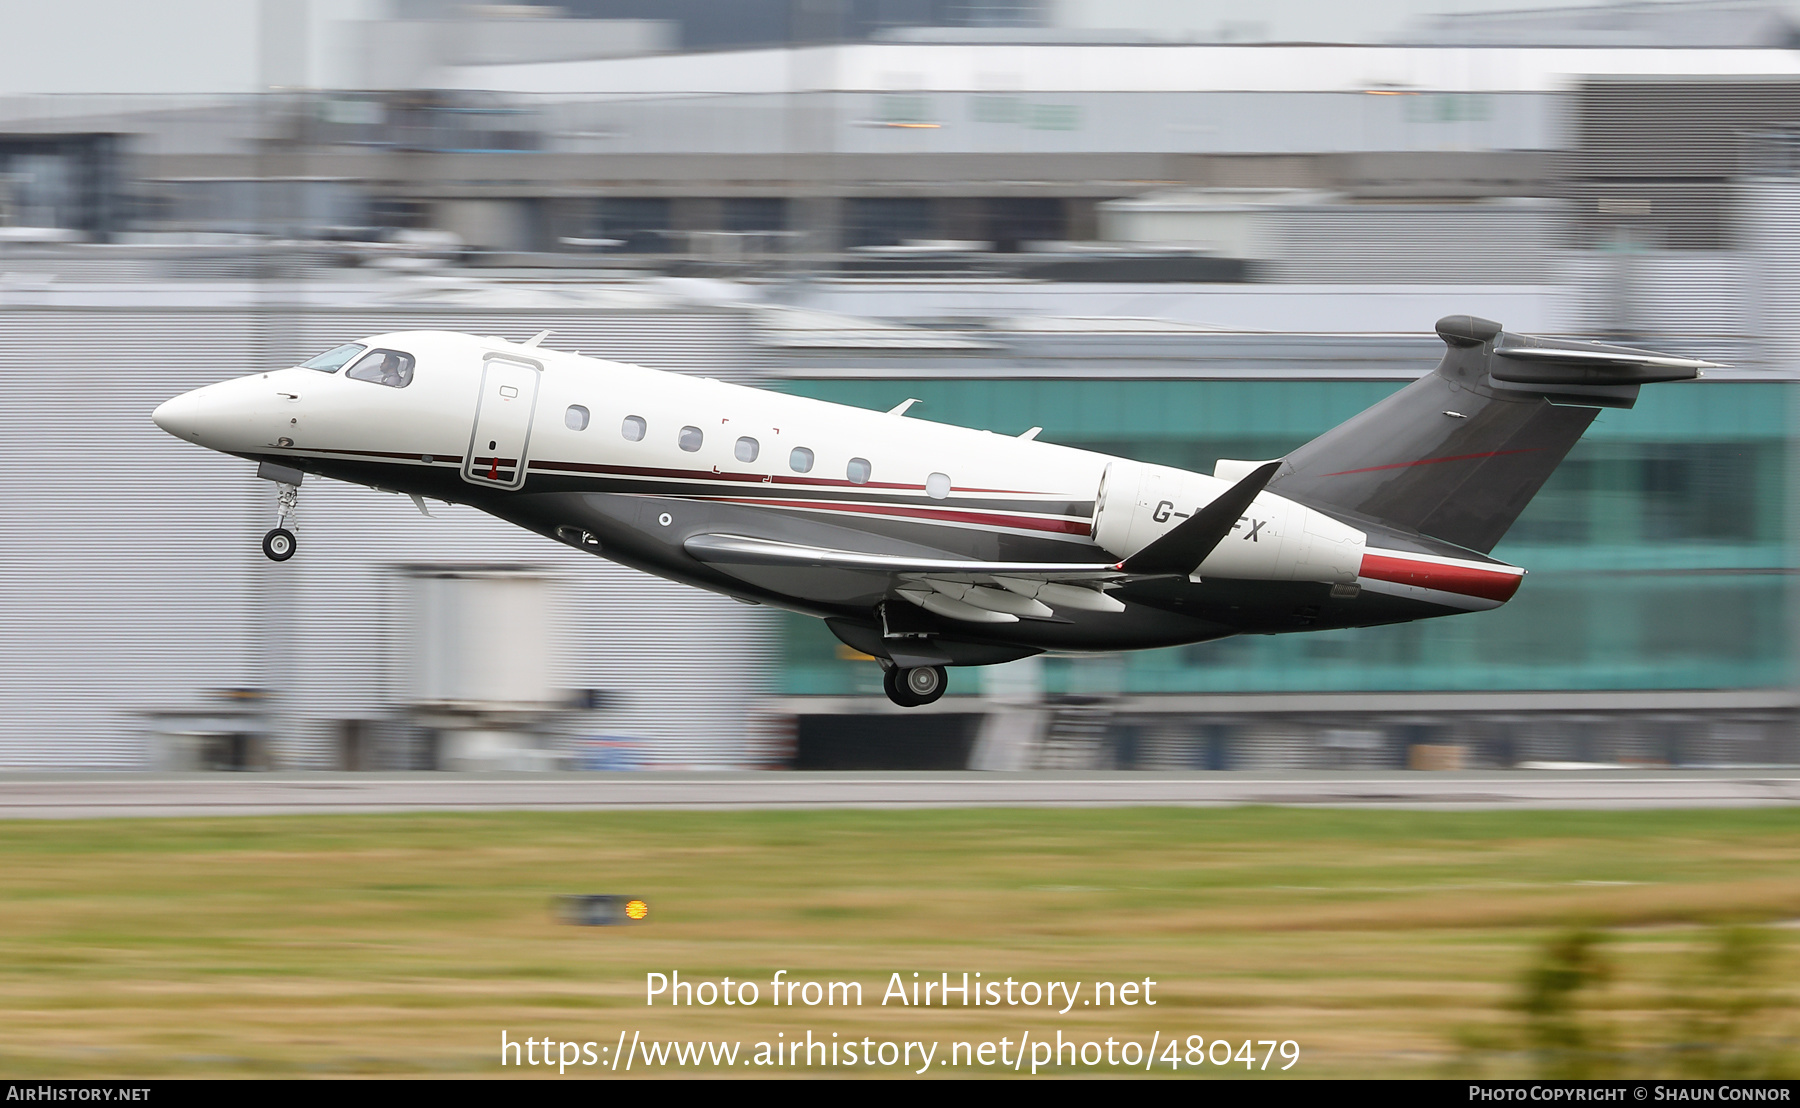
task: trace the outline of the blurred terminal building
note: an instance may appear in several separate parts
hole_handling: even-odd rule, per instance
[[[1800,760],[1796,724],[1794,437],[1800,334],[1800,28],[1769,4],[1669,3],[1438,18],[1398,44],[1257,43],[1255,26],[1184,26],[1171,5],[937,0],[589,0],[556,10],[411,2],[346,37],[362,73],[347,89],[299,88],[265,29],[265,93],[240,96],[37,96],[0,99],[0,612],[0,765],[9,768],[1298,768],[1791,764]],[[245,464],[182,445],[150,425],[148,411],[174,393],[393,328],[438,327],[520,338],[551,327],[549,345],[881,409],[916,396],[914,415],[1209,471],[1216,457],[1278,457],[1435,364],[1434,320],[1456,311],[1492,317],[1517,331],[1611,338],[1730,363],[1701,383],[1648,390],[1634,412],[1606,412],[1495,553],[1533,571],[1517,600],[1493,613],[1374,630],[1240,639],[1116,657],[1048,657],[953,675],[952,695],[925,710],[892,709],[873,662],[850,655],[817,623],[646,578],[452,507],[423,518],[404,497],[316,480],[301,493],[299,557],[275,566],[257,550],[275,499]]]

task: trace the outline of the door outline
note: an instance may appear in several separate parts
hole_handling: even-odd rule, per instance
[[[465,481],[483,487],[517,491],[525,482],[528,470],[530,442],[535,423],[536,407],[541,390],[543,367],[540,362],[517,355],[490,352],[484,354],[475,410],[472,415],[469,445],[465,454],[461,475]],[[514,472],[509,481],[491,480],[478,472],[477,455],[482,412],[488,398],[489,372],[494,363],[502,363],[512,368],[532,370],[531,400]]]

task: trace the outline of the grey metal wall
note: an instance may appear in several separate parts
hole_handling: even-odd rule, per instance
[[[1800,267],[1794,263],[1800,258],[1800,176],[1748,178],[1737,183],[1738,233],[1742,247],[1738,256],[1745,273],[1742,301],[1750,329],[1763,337],[1766,361],[1773,367],[1788,369],[1800,368]]]
[[[1656,342],[1702,336],[1742,348],[1758,345],[1749,336],[1777,337],[1756,327],[1750,301],[1757,293],[1748,256],[1737,252],[1652,249],[1626,243],[1621,249],[1558,252],[1561,271],[1572,294],[1569,304],[1574,331]],[[1716,345],[1714,358],[1729,357],[1735,364],[1744,356],[1738,349],[1727,355]],[[1759,351],[1753,355],[1760,363],[1765,356]]]
[[[549,344],[721,377],[747,375],[748,322],[734,312],[590,313],[559,320],[554,312],[320,311],[263,316],[233,311],[0,309],[0,694],[0,767],[135,768],[146,758],[144,710],[195,704],[209,688],[268,688],[277,691],[276,754],[285,765],[322,765],[331,757],[335,720],[382,715],[400,678],[394,659],[399,562],[502,562],[546,567],[560,583],[561,684],[616,693],[616,707],[565,720],[564,734],[620,737],[644,765],[738,766],[763,760],[751,713],[772,652],[768,613],[583,556],[461,507],[423,519],[407,499],[331,482],[309,481],[301,495],[301,554],[281,566],[264,560],[257,543],[274,518],[272,484],[254,479],[247,463],[184,445],[150,424],[151,408],[180,391],[296,358],[361,334],[405,327],[442,327],[523,338],[546,326],[560,329]]]
[[[703,153],[903,153],[960,154],[1113,152],[1204,153],[1309,153],[1363,151],[1484,151],[1549,150],[1561,145],[1561,114],[1555,93],[1427,93],[1371,96],[1361,92],[970,92],[870,92],[687,96],[556,102],[516,96],[512,103],[537,109],[549,152],[582,154]]]
[[[1255,152],[1550,150],[1563,145],[1559,94],[1544,92],[1411,92],[1372,96],[1363,92],[1193,91],[1052,91],[900,91],[644,95],[583,98],[510,94],[496,100],[514,112],[506,124],[535,134],[539,149],[564,154],[872,153]],[[257,139],[314,134],[321,142],[418,148],[416,129],[379,110],[368,126],[321,130],[317,122],[331,96],[309,97],[71,96],[0,97],[0,122],[13,132],[83,131],[128,134],[132,154],[157,157],[252,153]],[[460,144],[447,132],[426,147],[455,150]]]
[[[1560,212],[1540,203],[1463,205],[1325,205],[1285,207],[1268,213],[1272,257],[1257,270],[1272,281],[1295,283],[1533,285],[1555,279],[1555,259],[1551,246]]]
[[[1676,78],[1595,77],[1584,80],[1567,99],[1568,143],[1557,159],[1557,193],[1571,201],[1565,236],[1570,245],[1585,246],[1609,242],[1623,229],[1640,242],[1672,249],[1716,250],[1730,247],[1733,228],[1734,180],[1748,172],[1762,133],[1800,123],[1800,82],[1791,78],[1711,77]]]

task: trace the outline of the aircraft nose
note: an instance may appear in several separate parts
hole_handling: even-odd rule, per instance
[[[194,390],[175,397],[159,405],[151,414],[152,421],[164,431],[189,441],[199,441],[205,406],[199,394],[202,390]]]

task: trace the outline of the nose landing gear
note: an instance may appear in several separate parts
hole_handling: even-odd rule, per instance
[[[892,702],[903,707],[913,707],[933,703],[944,695],[947,688],[947,675],[943,666],[932,666],[903,668],[889,664],[885,668],[883,680],[885,693]]]
[[[262,541],[263,552],[271,561],[282,562],[291,558],[296,551],[297,541],[294,533],[286,524],[297,515],[298,485],[278,481],[278,513],[277,526],[266,533]]]

